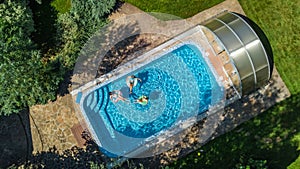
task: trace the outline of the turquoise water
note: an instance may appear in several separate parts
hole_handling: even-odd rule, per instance
[[[99,118],[103,119],[106,129],[113,133],[115,131],[129,137],[140,138],[146,138],[156,134],[167,129],[179,121],[201,114],[207,110],[212,101],[212,90],[218,86],[215,81],[211,71],[206,64],[198,48],[191,44],[185,44],[165,54],[158,59],[133,72],[118,79],[104,86],[101,86],[90,93],[84,98],[83,107],[88,118],[94,130],[102,130],[104,126],[98,124]],[[124,102],[120,101],[116,103],[110,101],[108,91],[121,90],[123,97],[127,98],[131,102]],[[129,89],[126,84],[126,77],[130,75],[134,75],[142,80],[133,89],[133,93],[129,95]],[[133,102],[141,95],[149,96],[149,100],[148,104],[144,106]]]

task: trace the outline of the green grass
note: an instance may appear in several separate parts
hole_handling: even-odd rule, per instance
[[[262,160],[267,160],[267,167],[272,168],[280,169],[286,168],[291,165],[291,169],[300,168],[299,163],[299,159],[294,164],[293,168],[291,164],[295,161],[299,155],[300,145],[299,134],[300,128],[300,117],[298,111],[300,108],[300,94],[292,97],[280,103],[268,111],[241,125],[232,131],[221,136],[211,141],[201,148],[203,152],[196,151],[184,158],[176,162],[169,167],[174,168],[194,168],[198,166],[202,168],[220,168],[221,165],[223,169],[234,168],[236,164],[247,159]]]
[[[296,94],[300,92],[300,80],[299,76],[300,68],[300,57],[299,53],[300,45],[300,1],[294,0],[274,0],[276,1],[266,0],[263,1],[259,0],[241,0],[239,1],[242,6],[247,16],[257,23],[263,30],[266,34],[270,42],[273,49],[274,57],[274,61],[277,68],[286,85],[287,85],[292,94]]]
[[[268,167],[278,169],[283,168],[296,169],[300,168],[300,159],[299,155],[300,145],[300,121],[298,111],[300,108],[300,80],[299,76],[300,68],[300,1],[294,0],[239,0],[239,1],[247,16],[261,27],[270,41],[273,51],[275,65],[285,83],[291,92],[292,96],[261,115],[241,125],[236,129],[210,142],[202,147],[205,153],[201,153],[196,151],[170,166],[176,168],[234,168],[236,164],[248,159],[261,160],[267,160]],[[172,14],[184,18],[189,17],[222,1],[221,0],[209,1],[201,1],[179,0],[175,1],[167,0],[124,0],[134,5],[147,12],[159,12]]]
[[[196,14],[200,11],[202,11],[219,3],[225,1],[223,0],[126,0],[124,1],[132,4],[137,7],[146,12],[158,12],[163,13],[170,14],[183,18],[187,18],[192,16]]]
[[[298,159],[289,166],[286,168],[291,169],[299,169],[300,167],[300,157],[298,157]]]
[[[240,0],[240,4],[241,4],[247,16],[253,20],[263,29],[267,36],[270,42],[273,49],[274,57],[274,61],[277,68],[282,78],[292,94],[292,98],[299,98],[300,88],[300,80],[299,76],[300,68],[300,57],[299,53],[300,45],[300,1],[292,0],[288,0],[282,1],[278,0],[274,1],[265,0],[265,1],[254,0],[250,1],[246,0]],[[292,141],[298,143],[298,158],[287,168],[292,169],[296,169],[300,168],[300,158],[299,154],[300,146],[300,134],[298,129],[298,133],[295,133],[294,137]],[[296,106],[287,102],[286,105],[289,109],[296,111],[300,109],[300,105]],[[290,122],[294,122],[296,119],[290,118]],[[283,163],[286,159],[284,158],[280,160]],[[282,150],[282,154],[286,154],[288,153]],[[275,114],[279,114],[280,112],[275,111]],[[275,107],[279,107],[278,105]]]
[[[62,14],[68,12],[70,10],[71,6],[71,0],[54,0],[51,2],[51,6],[53,6],[58,12]]]

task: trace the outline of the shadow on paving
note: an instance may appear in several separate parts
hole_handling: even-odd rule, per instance
[[[24,162],[28,159],[31,154],[33,149],[31,135],[29,115],[29,110],[24,110],[26,111],[23,111],[18,114],[12,114],[9,116],[0,116],[0,143],[1,141],[0,148],[0,168],[5,168],[13,164],[20,164]]]
[[[55,146],[46,151],[39,152],[31,157],[27,162],[25,165],[26,168],[89,168],[95,166],[103,166],[103,168],[106,163],[108,163],[110,159],[105,156],[100,152],[99,153],[99,148],[97,145],[91,138],[87,132],[83,132],[82,137],[85,141],[85,148],[82,148],[75,146],[70,149],[64,150],[63,152],[59,152],[56,148]]]
[[[127,169],[136,168],[140,168],[143,164],[129,160],[124,159],[127,162],[121,161],[124,163],[117,163],[118,159],[114,158],[110,158],[105,155],[99,151],[99,147],[90,136],[89,132],[84,131],[81,136],[85,141],[84,148],[82,148],[75,146],[70,149],[65,150],[62,152],[58,151],[55,146],[46,151],[39,152],[31,156],[27,161],[23,161],[23,163],[18,163],[13,166],[19,167],[21,166],[27,168],[113,168],[118,169],[118,168],[122,169],[127,168]],[[155,169],[159,166],[156,162]],[[146,165],[145,168],[149,168]]]
[[[85,45],[81,51],[75,67],[71,75],[72,90],[76,89],[85,84],[113,70],[123,64],[135,58],[145,52],[145,48],[154,47],[153,43],[145,40],[145,38],[152,35],[145,35],[141,34],[141,31],[137,22],[127,23],[119,23],[112,21],[109,25],[104,27],[93,35]]]

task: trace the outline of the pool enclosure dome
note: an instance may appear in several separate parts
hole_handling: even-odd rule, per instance
[[[239,83],[235,84],[235,88],[236,87],[240,95],[244,95],[248,94],[265,85],[271,77],[273,69],[273,55],[271,47],[269,42],[267,38],[261,29],[255,23],[245,16],[237,13],[229,12],[225,12],[215,17],[203,24],[214,35],[220,49],[219,52],[226,52],[230,59],[230,61],[235,67],[235,71],[228,72],[229,76],[232,74],[238,74],[239,78]]]

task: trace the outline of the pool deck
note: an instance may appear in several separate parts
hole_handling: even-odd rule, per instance
[[[47,151],[54,146],[61,152],[74,146],[78,146],[83,147],[84,140],[81,139],[80,133],[86,128],[78,124],[85,124],[75,112],[76,106],[74,106],[72,95],[68,94],[67,95],[60,97],[54,102],[49,103],[45,105],[38,105],[30,107],[30,121],[33,147],[33,151],[36,152]],[[276,103],[281,101],[290,96],[290,93],[282,80],[275,67],[274,68],[273,75],[269,85],[258,91],[229,106],[218,118],[224,119],[218,124],[208,124],[203,128],[210,128],[214,130],[212,136],[207,141],[231,130],[243,122],[265,111]],[[202,145],[197,143],[199,138],[197,135],[199,131],[196,126],[192,126],[186,131],[187,139],[171,150],[166,152],[151,165],[165,164],[176,159]],[[237,0],[226,0],[226,1],[187,19],[187,21],[194,24],[198,24],[203,22],[209,18],[225,10],[227,10],[244,14],[242,9]],[[143,50],[147,51],[168,39],[167,37],[144,35],[137,38],[135,43],[139,43],[139,39],[143,39],[147,44]],[[123,16],[142,12],[137,8],[129,4],[125,3],[110,17],[113,20]],[[72,78],[78,81],[82,80],[80,76],[75,76]],[[175,31],[170,33],[170,36],[180,33]],[[131,46],[125,48],[125,50],[130,50]],[[164,29],[162,25],[159,29]],[[125,58],[122,62],[126,62]],[[220,60],[216,60],[216,62],[220,62]],[[169,21],[172,22],[179,22],[177,21]]]

